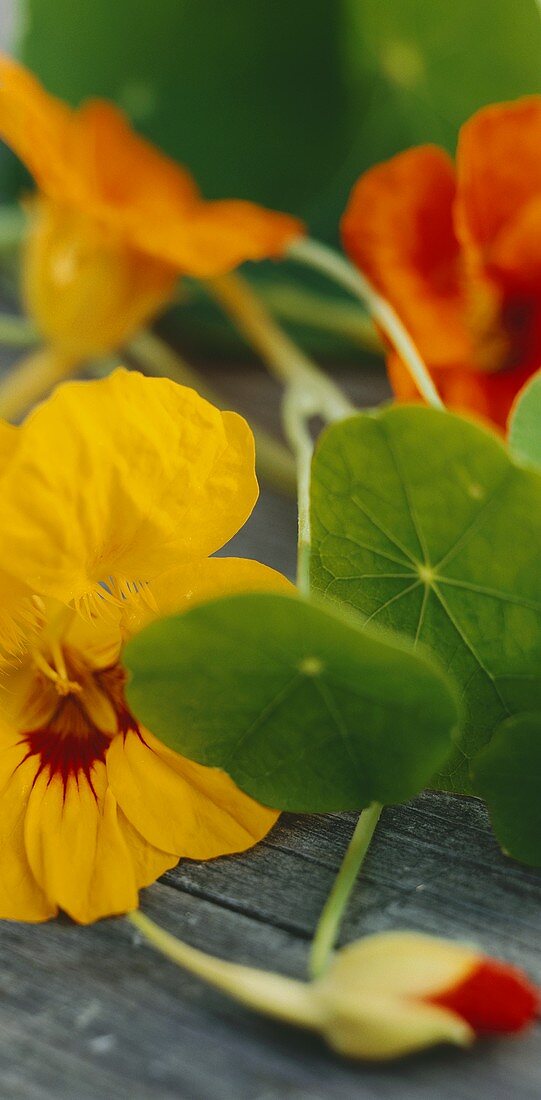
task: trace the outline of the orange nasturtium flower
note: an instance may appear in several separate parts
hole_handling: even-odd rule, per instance
[[[192,763],[162,746],[126,707],[121,657],[123,642],[151,618],[181,611],[198,600],[241,590],[283,589],[289,583],[274,571],[252,560],[210,557],[245,523],[257,498],[252,434],[243,418],[231,412],[221,413],[193,391],[169,382],[119,370],[103,381],[65,383],[18,428],[0,425],[2,532],[0,555],[0,636],[4,645],[0,687],[0,918],[41,921],[63,910],[82,923],[136,907],[138,891],[183,857],[204,859],[249,848],[269,830],[277,815],[239,791],[224,773]]]
[[[455,168],[445,151],[430,145],[413,148],[366,172],[355,186],[342,222],[344,248],[395,308],[417,344],[445,403],[456,410],[471,411],[503,428],[515,395],[531,374],[541,368],[541,96],[483,108],[461,128]],[[399,400],[415,400],[419,395],[404,365],[393,351],[388,356],[389,377]]]
[[[205,278],[224,274],[246,260],[280,257],[303,228],[295,218],[241,200],[204,201],[188,172],[132,131],[123,113],[108,101],[91,100],[75,111],[46,91],[28,70],[4,55],[0,55],[0,135],[25,164],[37,182],[38,194],[30,201],[31,221],[23,264],[23,290],[28,310],[59,356],[74,361],[113,350],[169,301],[177,276],[184,274]]]

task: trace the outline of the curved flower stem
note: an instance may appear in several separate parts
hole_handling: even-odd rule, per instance
[[[149,329],[141,332],[130,342],[127,348],[128,353],[150,373],[159,376],[166,376],[181,384],[191,387],[217,407],[224,408],[225,404],[222,397],[209,386],[204,378],[175,351]],[[258,472],[262,478],[279,491],[290,496],[295,494],[296,483],[295,462],[287,448],[271,435],[262,429],[251,424],[256,443],[256,460]]]
[[[356,412],[355,408],[342,392],[297,346],[279,327],[245,279],[236,272],[206,281],[205,285],[245,337],[248,343],[258,351],[273,374],[285,385],[298,387],[311,397],[312,404],[312,415],[318,414],[328,422],[345,418]]]
[[[174,962],[227,994],[237,1001],[266,1015],[310,1029],[318,1029],[321,1017],[307,984],[280,975],[225,961],[197,950],[168,933],[139,911],[127,913],[127,920],[158,950]]]
[[[271,313],[284,321],[344,338],[365,351],[381,356],[384,350],[376,329],[369,315],[361,313],[355,303],[340,299],[336,296],[329,297],[298,286],[292,282],[275,282],[258,286],[258,293]]]
[[[325,970],[335,943],[342,917],[353,887],[356,881],[368,850],[383,808],[379,803],[374,802],[361,813],[334,884],[325,904],[315,931],[310,954],[309,969],[312,978],[318,978]]]
[[[420,393],[428,404],[436,408],[443,408],[444,406],[427,368],[414,343],[396,312],[387,300],[381,297],[366,277],[342,256],[329,247],[314,240],[301,238],[291,245],[287,254],[288,258],[316,269],[341,285],[364,303],[407,367]]]
[[[291,385],[286,388],[282,409],[284,430],[296,457],[297,477],[298,535],[297,584],[301,594],[309,595],[310,587],[310,545],[311,541],[310,496],[311,466],[314,448],[314,442],[308,425],[309,417],[315,413],[310,394],[299,385]]]
[[[36,402],[42,399],[53,386],[73,373],[78,365],[76,361],[59,355],[51,348],[46,346],[33,351],[16,364],[14,368],[4,375],[0,381],[0,416],[7,420],[17,419]]]

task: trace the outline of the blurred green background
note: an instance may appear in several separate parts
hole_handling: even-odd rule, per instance
[[[459,124],[483,103],[541,91],[541,16],[535,0],[342,0],[21,0],[15,0],[17,33],[11,48],[41,77],[48,89],[76,104],[89,95],[104,95],[122,104],[140,130],[193,171],[206,197],[243,196],[302,216],[313,234],[331,242],[338,240],[338,221],[353,182],[365,167],[415,142],[434,141],[453,149]],[[23,177],[12,159],[2,175],[5,197],[11,196]]]

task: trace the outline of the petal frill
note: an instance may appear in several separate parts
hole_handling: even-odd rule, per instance
[[[35,759],[25,759],[26,747],[15,733],[9,734],[3,729],[1,733],[0,766],[0,919],[41,922],[57,914],[57,906],[46,895],[34,877],[26,852],[24,833],[25,818],[28,801],[36,775],[37,768]]]
[[[506,103],[492,105],[480,110],[461,128],[457,152],[457,180],[456,225],[459,236],[466,247],[477,248],[486,254],[496,242],[500,232],[513,222],[524,206],[539,195],[541,188],[541,160],[539,153],[541,138],[541,96],[533,96]]]
[[[97,764],[91,771],[92,786],[83,773],[69,778],[66,787],[60,776],[51,776],[46,768],[38,775],[29,797],[25,822],[25,846],[32,873],[44,892],[51,906],[56,905],[80,923],[88,923],[104,916],[126,912],[137,906],[137,892],[133,866],[127,845],[118,822],[116,801],[108,789],[105,765]]]
[[[179,857],[203,860],[248,849],[264,837],[278,818],[277,812],[261,806],[239,790],[224,772],[196,764],[167,749],[147,731],[142,731],[142,735],[132,732],[114,739],[107,754],[107,769],[111,788],[123,812],[138,832],[157,848],[175,853]]]
[[[277,571],[254,560],[241,558],[214,557],[205,559],[172,569],[159,576],[151,585],[152,607],[147,604],[127,605],[123,617],[123,632],[126,637],[130,637],[158,618],[179,614],[202,602],[243,592],[295,592],[295,586]]]
[[[235,414],[222,414],[194,391],[164,379],[152,379],[120,369],[101,381],[65,383],[24,422],[18,447],[1,482],[5,536],[0,551],[0,566],[10,562],[19,577],[32,587],[63,602],[78,601],[92,594],[98,611],[111,595],[130,597],[145,583],[175,563],[212,554],[241,527],[257,500],[253,436],[245,421]]]
[[[39,629],[43,617],[42,602],[25,582],[0,567],[0,674],[18,663],[23,656],[30,642]]]
[[[354,187],[341,224],[344,247],[351,258],[373,282],[382,295],[391,302],[430,365],[441,367],[454,367],[471,359],[471,348],[464,320],[464,301],[461,280],[461,257],[452,217],[455,188],[455,177],[451,159],[435,146],[422,146],[398,155],[366,172]]]

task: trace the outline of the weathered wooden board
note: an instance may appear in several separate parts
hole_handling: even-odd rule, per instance
[[[4,1100],[267,1100],[388,1100],[484,1100],[537,1100],[541,1095],[541,1047],[539,1027],[522,1039],[483,1044],[467,1054],[446,1049],[384,1068],[349,1065],[326,1051],[316,1039],[253,1016],[173,966],[144,945],[126,922],[119,918],[82,929],[64,920],[37,927],[0,923],[0,1097]],[[492,838],[483,806],[478,802],[427,793],[410,806],[386,809],[343,927],[343,941],[380,929],[415,928],[476,942],[487,950],[525,967],[541,982],[541,875],[503,858]],[[190,943],[230,959],[277,968],[296,977],[304,974],[310,936],[355,822],[352,814],[300,819],[286,814],[263,844],[249,854],[203,864],[185,862],[144,893],[143,909]],[[291,573],[294,567],[295,511],[290,503],[267,492],[244,532],[235,541],[234,552],[260,558]],[[271,388],[262,374],[228,373],[227,388],[243,398],[247,412],[272,420]],[[352,388],[363,403],[375,401],[382,391],[377,378],[365,374]]]

